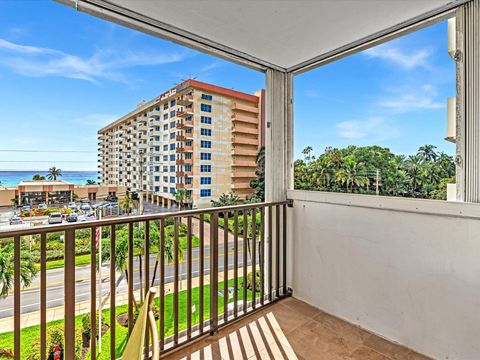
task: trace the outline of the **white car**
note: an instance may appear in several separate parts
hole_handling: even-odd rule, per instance
[[[38,209],[40,210],[44,210],[48,209],[48,206],[44,203],[42,203],[38,205]]]
[[[76,203],[74,202],[69,202],[68,204],[68,208],[74,211],[77,211],[78,209],[78,207]]]
[[[91,208],[89,204],[87,203],[83,203],[82,205],[81,203],[80,210],[81,210],[85,212],[90,212],[91,210]]]
[[[62,214],[58,212],[53,212],[55,213],[51,213],[48,220],[48,224],[60,224],[63,222],[62,215]]]

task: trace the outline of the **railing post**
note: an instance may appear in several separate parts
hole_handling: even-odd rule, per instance
[[[65,340],[64,359],[75,359],[75,229],[69,229],[65,231],[65,244],[64,287],[64,298],[65,302],[64,321],[64,336]]]
[[[210,335],[214,335],[218,330],[218,213],[212,213],[211,217],[210,228],[210,320]]]
[[[15,236],[14,239],[14,360],[20,360],[21,342],[20,344],[21,325],[20,318],[21,314],[20,289],[20,278],[21,265],[20,261],[21,257],[20,255],[21,247],[21,236]]]

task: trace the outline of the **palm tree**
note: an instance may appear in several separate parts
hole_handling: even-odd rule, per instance
[[[57,178],[62,176],[62,170],[55,167],[51,167],[48,171],[47,178],[49,180],[57,180]]]
[[[41,180],[45,180],[45,176],[43,176],[39,174],[35,174],[32,178],[32,180],[37,180],[35,181]]]
[[[175,197],[175,199],[179,206],[179,210],[181,210],[182,206],[187,198],[187,194],[185,189],[180,189],[176,190],[174,195]]]
[[[302,150],[302,154],[304,155],[305,163],[309,163],[311,159],[311,154],[313,150],[314,149],[310,146],[307,146],[306,148]]]
[[[336,179],[339,184],[347,186],[346,187],[347,192],[353,190],[353,186],[362,187],[369,185],[369,180],[367,176],[361,174],[364,169],[362,169],[361,165],[357,163],[354,160],[350,159],[343,165],[343,167],[337,171],[336,175]]]
[[[174,240],[172,236],[170,236],[166,233],[165,232],[164,241],[164,249],[165,259],[167,263],[167,264],[171,264],[173,262],[174,258]],[[151,283],[151,287],[153,287],[155,281],[159,263],[160,261],[160,251],[157,255],[154,268],[153,275]],[[183,257],[183,249],[179,247],[178,252],[178,260],[180,261]]]
[[[418,150],[418,154],[420,154],[423,160],[426,161],[435,161],[438,156],[436,152],[435,153],[436,146],[427,144],[426,145],[420,146]]]
[[[133,207],[135,206],[135,201],[131,199],[130,195],[128,194],[126,194],[123,200],[123,201],[120,202],[120,208],[126,212],[128,216],[129,214],[130,216]]]
[[[0,298],[6,298],[13,287],[14,275],[14,259],[13,244],[10,244],[0,249]],[[29,252],[24,252],[21,254],[20,269],[20,277],[24,287],[30,286],[38,271],[33,258]]]
[[[96,185],[97,183],[96,181],[92,180],[91,181],[90,179],[86,181],[86,185]]]

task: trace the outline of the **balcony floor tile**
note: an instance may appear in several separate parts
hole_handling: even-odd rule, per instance
[[[224,328],[214,336],[207,337],[185,348],[162,357],[163,360],[213,360],[262,359],[308,360],[312,359],[331,360],[423,360],[430,359],[397,344],[387,341],[356,326],[321,311],[295,298],[288,298],[261,310],[231,325]]]

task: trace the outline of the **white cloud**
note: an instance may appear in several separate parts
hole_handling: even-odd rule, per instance
[[[380,107],[388,109],[397,112],[406,112],[422,110],[430,110],[441,109],[445,107],[445,102],[436,100],[437,94],[436,88],[430,84],[425,84],[420,86],[410,86],[400,89],[394,89],[393,94],[379,100],[377,104]]]
[[[310,89],[305,91],[305,96],[312,98],[316,98],[321,96],[320,95],[319,92],[313,89]]]
[[[392,124],[380,117],[372,117],[367,119],[357,120],[350,120],[341,122],[336,125],[337,131],[339,136],[346,139],[363,139],[368,137],[370,141],[383,141],[389,139],[395,138],[399,136],[399,130]]]
[[[90,127],[95,127],[99,129],[99,128],[103,127],[119,118],[120,117],[116,115],[102,114],[90,114],[86,115],[74,118],[73,121],[79,124]]]
[[[66,53],[55,49],[17,44],[0,38],[0,65],[9,68],[22,75],[33,77],[58,76],[95,82],[102,79],[126,82],[126,77],[120,70],[138,66],[159,65],[181,61],[192,55],[191,51],[187,50],[170,54],[123,50],[97,50],[90,56],[82,57]]]
[[[402,67],[408,70],[418,67],[426,67],[428,64],[428,60],[431,54],[431,51],[427,49],[421,49],[413,51],[407,52],[397,47],[395,47],[390,44],[384,44],[365,50],[363,53],[369,58],[376,58],[388,61],[394,64]]]

